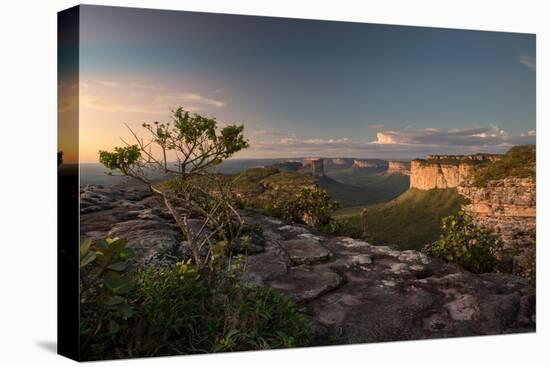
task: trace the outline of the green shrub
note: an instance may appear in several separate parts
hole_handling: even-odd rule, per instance
[[[429,254],[435,257],[441,258],[446,261],[458,264],[470,271],[476,273],[492,272],[497,264],[497,259],[496,254],[501,247],[500,241],[493,235],[486,231],[481,229],[474,225],[470,218],[461,211],[455,216],[450,216],[443,219],[442,232],[440,239],[429,246],[425,249]]]
[[[294,222],[303,223],[314,226],[320,226],[328,224],[331,220],[331,214],[338,206],[337,202],[332,201],[328,193],[324,190],[317,188],[301,188],[292,198],[282,203],[281,207],[283,219],[290,222]]]
[[[119,294],[124,302],[113,305],[105,301],[104,295],[109,296],[113,288],[105,288],[102,283],[87,276],[82,280],[81,319],[82,358],[86,360],[154,356],[294,347],[307,345],[309,341],[306,321],[295,305],[287,298],[274,292],[270,289],[242,285],[239,276],[242,270],[243,258],[236,258],[231,265],[213,272],[199,273],[195,265],[188,263],[179,263],[175,266],[163,268],[151,268],[133,273],[124,269],[119,271],[119,275],[128,279],[131,286]],[[98,265],[96,259],[83,264],[84,271],[91,277]],[[119,313],[116,308],[118,304],[124,304],[131,308],[131,314]],[[88,247],[93,250],[97,248],[95,244]],[[111,258],[119,261],[119,254]],[[110,328],[114,322],[118,327]]]
[[[80,263],[81,273],[80,286],[81,290],[80,295],[81,310],[80,317],[80,328],[81,344],[84,350],[103,351],[104,346],[109,344],[109,340],[113,340],[128,324],[128,320],[134,315],[135,311],[129,298],[130,293],[134,287],[134,281],[126,272],[128,260],[133,256],[133,252],[125,247],[127,240],[118,238],[102,240],[94,243],[88,238],[81,238],[80,245]]]
[[[530,246],[526,249],[524,249],[523,254],[519,258],[516,266],[518,270],[517,273],[524,278],[527,279],[532,286],[536,286],[536,240],[533,240]]]
[[[496,161],[489,163],[483,167],[475,171],[474,178],[474,185],[481,187],[486,185],[488,181],[502,179],[508,177],[535,177],[536,149],[535,145],[526,145],[524,146],[514,146],[505,154],[501,160]]]

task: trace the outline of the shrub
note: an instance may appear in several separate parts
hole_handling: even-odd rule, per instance
[[[199,272],[197,266],[191,263],[179,263],[175,266],[162,268],[151,268],[133,273],[127,272],[126,267],[118,273],[131,281],[131,288],[127,288],[121,297],[133,312],[128,315],[116,312],[110,304],[103,302],[104,291],[111,292],[96,281],[90,281],[86,276],[82,283],[82,295],[87,295],[81,301],[81,319],[82,357],[87,360],[153,356],[261,349],[268,349],[303,346],[308,344],[307,322],[290,299],[275,293],[270,289],[242,285],[239,276],[242,269],[243,259],[236,258],[232,265],[214,272]],[[83,268],[91,274],[98,267],[97,258],[84,264]],[[109,328],[113,321],[117,323],[117,328]]]
[[[290,199],[282,204],[281,209],[283,218],[287,221],[303,223],[314,226],[320,226],[328,224],[331,220],[331,214],[338,206],[337,202],[332,201],[328,193],[324,190],[317,188],[302,188]]]
[[[531,244],[528,248],[524,249],[523,253],[517,261],[518,274],[528,280],[531,285],[534,286],[536,285],[536,240],[533,240]]]
[[[456,263],[468,270],[475,273],[492,272],[497,264],[496,253],[501,246],[500,241],[493,235],[486,231],[479,228],[473,224],[470,218],[461,211],[456,215],[444,218],[442,223],[442,233],[439,240],[428,246],[425,250],[432,256],[444,259],[446,261]]]
[[[128,297],[134,286],[134,281],[126,272],[128,260],[133,256],[133,252],[125,247],[127,240],[118,238],[102,240],[94,243],[88,238],[82,238],[80,242],[81,293],[80,300],[81,305],[80,324],[80,332],[82,349],[91,353],[103,352],[104,348],[122,329],[127,327],[128,321],[134,314],[135,311]]]

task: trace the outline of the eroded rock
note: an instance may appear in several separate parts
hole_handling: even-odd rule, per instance
[[[386,246],[375,246],[364,241],[350,238],[325,236],[308,227],[297,225],[285,225],[279,220],[266,217],[251,211],[242,211],[246,225],[260,225],[263,238],[250,236],[258,251],[248,252],[242,281],[247,284],[272,288],[300,304],[309,320],[310,330],[317,344],[403,340],[453,336],[484,335],[531,331],[535,330],[536,311],[535,292],[525,280],[512,275],[495,273],[476,275],[465,271],[457,266],[433,259],[417,251],[398,251]],[[128,245],[136,251],[136,265],[141,266],[162,266],[190,256],[182,236],[170,215],[158,200],[142,191],[124,191],[101,188],[87,188],[82,191],[85,203],[81,211],[81,233],[96,238],[115,236],[128,238]],[[201,222],[191,220],[193,228],[200,232]]]

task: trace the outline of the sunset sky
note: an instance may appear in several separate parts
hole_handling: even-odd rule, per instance
[[[79,104],[80,112],[80,162],[97,162],[97,151],[122,144],[118,137],[129,138],[124,123],[137,128],[144,122],[168,121],[170,108],[181,106],[188,110],[215,117],[223,123],[243,123],[252,147],[236,156],[241,158],[260,157],[343,156],[370,158],[414,158],[430,153],[503,152],[511,145],[535,142],[535,98],[536,60],[535,35],[301,20],[102,7],[83,6],[81,11]],[[59,90],[72,87],[62,83]]]

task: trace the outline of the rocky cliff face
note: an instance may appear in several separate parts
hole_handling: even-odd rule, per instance
[[[454,162],[450,163],[446,162],[421,160],[413,160],[411,163],[410,188],[415,188],[424,190],[435,189],[453,188],[458,186],[468,178],[476,165],[466,161]]]
[[[468,203],[462,209],[471,216],[478,226],[488,229],[500,237],[508,248],[521,248],[529,244],[535,239],[536,221],[536,183],[533,177],[521,178],[510,177],[502,180],[490,181],[485,187],[477,187],[467,184],[458,187],[458,192],[468,199]]]
[[[468,179],[477,164],[494,161],[502,159],[503,156],[499,154],[480,154],[469,155],[428,155],[426,159],[416,159],[411,162],[411,172],[410,187],[424,190],[452,188],[459,186]]]
[[[262,227],[263,235],[252,239],[253,253],[247,257],[243,282],[271,288],[287,296],[302,306],[311,326],[311,332],[316,344],[369,342],[525,332],[535,331],[535,293],[522,278],[505,274],[471,274],[457,266],[432,259],[416,251],[399,251],[346,237],[326,236],[306,226],[286,225],[281,221],[250,211],[242,211],[245,224]],[[162,266],[189,258],[189,251],[174,222],[159,201],[142,189],[125,187],[108,189],[89,185],[81,190],[81,234],[98,239],[107,236],[128,238],[128,246],[136,252],[135,266]]]
[[[324,164],[324,160],[321,158],[305,158],[303,161],[303,166],[306,167],[310,167],[311,169],[311,173],[313,176],[320,177],[325,175]]]
[[[389,161],[388,164],[388,173],[399,173],[410,176],[411,168],[411,162],[401,161]]]

